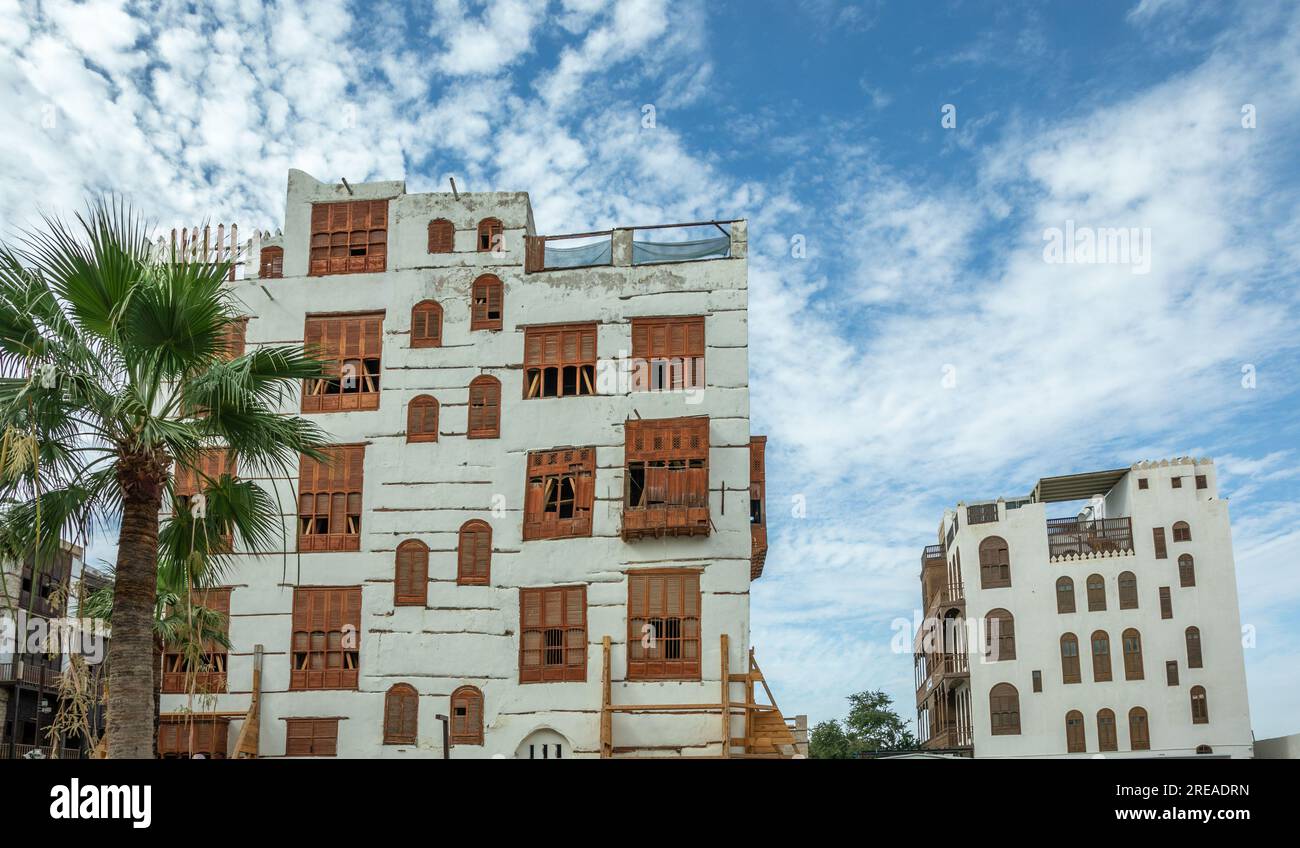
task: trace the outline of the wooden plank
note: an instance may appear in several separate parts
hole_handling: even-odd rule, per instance
[[[730,740],[731,736],[730,686],[729,667],[729,636],[723,632],[720,645],[721,653],[721,671],[720,675],[721,697],[719,708],[721,713],[722,727],[722,758],[729,758],[731,750]]]

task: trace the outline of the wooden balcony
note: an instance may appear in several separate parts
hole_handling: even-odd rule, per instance
[[[709,510],[707,506],[696,507],[678,506],[668,507],[625,509],[623,513],[622,532],[624,540],[630,540],[651,537],[682,536],[707,536],[710,531]]]
[[[1099,553],[1116,553],[1134,550],[1131,517],[1094,520],[1080,520],[1076,518],[1049,519],[1046,526],[1050,556],[1055,557],[1071,554],[1080,555]]]
[[[0,684],[7,683],[23,683],[28,685],[50,689],[57,688],[62,671],[44,666],[22,661],[0,663]]]

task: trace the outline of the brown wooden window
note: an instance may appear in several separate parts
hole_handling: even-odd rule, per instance
[[[985,616],[985,656],[990,661],[1012,660],[1016,659],[1014,618],[1010,612],[1004,609],[994,609]]]
[[[1195,752],[1198,755],[1206,754],[1205,755],[1213,754],[1213,749],[1210,745],[1202,744],[1196,747]]]
[[[1118,751],[1118,743],[1115,722],[1115,715],[1113,711],[1107,708],[1102,708],[1097,714],[1099,752],[1111,752]]]
[[[322,719],[292,718],[286,720],[286,756],[299,757],[317,756],[322,757],[332,757],[337,755],[338,729],[339,719],[335,718]]]
[[[1201,635],[1198,627],[1192,626],[1185,629],[1185,641],[1187,657],[1187,664],[1189,668],[1202,668],[1203,664],[1201,638]]]
[[[1021,731],[1018,693],[1014,686],[1008,683],[998,683],[990,689],[990,703],[991,735],[1019,735]]]
[[[428,225],[428,237],[427,250],[428,254],[449,253],[454,251],[455,226],[448,219],[438,218],[430,221]]]
[[[595,448],[570,448],[528,453],[523,540],[585,536],[591,536],[595,475]]]
[[[361,589],[357,587],[345,588],[328,587],[324,588],[296,588],[294,592],[293,633],[291,654],[292,664],[290,690],[327,689],[356,689],[358,684],[361,605]]]
[[[191,759],[199,755],[209,759],[227,759],[229,743],[229,719],[224,717],[191,715],[163,716],[158,719],[157,754],[160,759]]]
[[[1120,609],[1139,609],[1139,599],[1136,576],[1133,572],[1125,571],[1120,574],[1118,578],[1119,597]]]
[[[1199,474],[1195,476],[1195,485],[1198,490],[1202,490],[1208,487],[1207,475]]]
[[[633,391],[670,391],[705,387],[704,368],[705,347],[704,334],[705,320],[703,316],[663,318],[636,318],[632,320]]]
[[[503,325],[503,284],[497,276],[485,273],[473,282],[471,294],[471,331],[480,330],[501,330]]]
[[[421,395],[412,399],[408,405],[408,412],[406,442],[430,442],[437,441],[439,405],[436,399],[428,395]]]
[[[1104,682],[1112,680],[1111,655],[1108,633],[1102,629],[1092,633],[1090,640],[1092,653],[1092,660],[1094,675],[1094,682]]]
[[[262,279],[275,279],[283,277],[283,248],[278,246],[261,247],[258,277]]]
[[[318,461],[305,455],[300,455],[298,551],[303,552],[326,551],[359,551],[363,483],[364,445],[349,445],[323,448],[324,460]]]
[[[385,271],[386,265],[387,217],[388,200],[312,204],[311,220],[310,276],[320,275]]]
[[[502,222],[495,218],[486,218],[479,221],[477,229],[477,251],[482,252],[499,252],[504,250],[504,231]]]
[[[305,346],[309,355],[322,361],[322,378],[304,380],[302,412],[324,412],[378,409],[381,367],[383,312],[363,315],[333,316],[307,316],[305,328]]]
[[[524,399],[595,395],[595,372],[597,357],[595,323],[540,327],[525,328]]]
[[[1073,580],[1068,577],[1060,577],[1056,584],[1056,594],[1058,613],[1072,613],[1076,611],[1074,587]]]
[[[457,583],[463,585],[487,585],[490,581],[490,571],[492,544],[492,534],[490,525],[482,520],[475,519],[465,522],[460,528],[458,540],[458,570]]]
[[[230,361],[244,355],[246,346],[246,334],[248,318],[242,317],[231,319],[227,324],[223,339],[221,343],[221,358],[225,361]]]
[[[1179,475],[1171,478],[1171,487],[1177,489],[1182,487],[1182,479]]]
[[[1071,710],[1066,715],[1067,753],[1086,753],[1086,735],[1083,714],[1076,710]]]
[[[701,675],[700,642],[701,638],[699,573],[694,571],[632,572],[628,577],[628,656],[627,679],[675,679],[698,680]]]
[[[398,683],[389,688],[385,696],[383,745],[416,745],[418,732],[418,693],[410,684]]]
[[[192,681],[194,693],[225,693],[227,686],[227,648],[214,640],[206,640],[197,650],[187,650],[182,646],[164,644],[160,685],[162,692],[172,694],[189,692]],[[193,603],[218,613],[222,615],[222,630],[228,634],[231,588],[195,589],[191,597]]]
[[[1008,545],[1005,540],[997,536],[993,536],[982,541],[979,548],[981,583],[981,589],[999,588],[1011,586]]]
[[[1138,489],[1145,490],[1149,488],[1149,482],[1148,478],[1138,478]]]
[[[1139,680],[1144,679],[1141,638],[1139,633],[1136,629],[1130,628],[1124,631],[1122,635],[1122,642],[1125,670],[1126,680]]]
[[[1174,524],[1172,528],[1174,542],[1190,542],[1191,538],[1190,527],[1188,523],[1183,521],[1179,521]]]
[[[1166,669],[1167,685],[1175,687],[1179,685],[1179,673],[1177,661],[1166,661]]]
[[[236,476],[236,464],[234,459],[225,448],[206,448],[201,450],[194,467],[183,467],[177,464],[174,471],[173,491],[176,503],[176,512],[188,510],[193,496],[202,492],[206,492],[225,475]]]
[[[501,393],[501,384],[494,376],[482,375],[473,379],[469,385],[468,418],[467,439],[500,438]]]
[[[1129,713],[1129,724],[1130,750],[1150,750],[1150,741],[1147,711],[1141,707],[1133,707]]]
[[[437,302],[432,300],[424,300],[414,306],[412,310],[410,337],[410,347],[415,348],[424,348],[441,347],[442,341],[443,309]]]
[[[698,416],[687,418],[647,420],[636,419],[625,421],[625,497],[623,514],[622,537],[627,540],[649,537],[708,535],[710,528],[709,503],[709,418]]]
[[[407,539],[398,545],[395,554],[394,606],[424,606],[427,602],[429,549],[424,543],[418,540]]]
[[[1060,640],[1060,647],[1063,683],[1068,684],[1081,683],[1081,677],[1078,640],[1074,633],[1065,633]]]
[[[1195,570],[1193,557],[1189,554],[1183,554],[1179,556],[1178,563],[1179,578],[1181,587],[1191,587],[1195,586]]]
[[[586,586],[520,589],[521,628],[520,653],[520,682],[585,681],[587,669]]]
[[[1040,670],[1033,670],[1031,675],[1032,683],[1032,691],[1038,693],[1042,693],[1042,674]]]
[[[1160,613],[1162,619],[1171,619],[1173,616],[1171,594],[1170,587],[1159,587],[1159,594]]]
[[[1163,527],[1153,528],[1153,540],[1155,551],[1155,558],[1159,559],[1163,559],[1167,558],[1167,550],[1165,532]]]
[[[1208,703],[1205,687],[1198,685],[1192,687],[1190,691],[1192,722],[1195,724],[1205,724],[1209,722],[1208,711]]]
[[[1105,611],[1106,605],[1105,580],[1098,574],[1091,574],[1086,581],[1086,589],[1089,611]]]
[[[463,686],[456,689],[451,696],[451,714],[450,743],[454,745],[484,745],[484,725],[483,694],[478,688],[471,686]]]

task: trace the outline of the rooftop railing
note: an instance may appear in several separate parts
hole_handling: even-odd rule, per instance
[[[1080,555],[1096,553],[1114,553],[1134,550],[1131,517],[1089,520],[1070,518],[1048,519],[1046,526],[1050,555],[1054,557],[1070,554]]]
[[[617,266],[635,266],[730,258],[733,254],[734,225],[741,219],[656,225],[557,235],[526,236],[525,271],[531,273],[544,271]],[[697,239],[657,240],[638,238],[637,234],[643,231],[684,230],[690,228],[715,228],[720,234]]]

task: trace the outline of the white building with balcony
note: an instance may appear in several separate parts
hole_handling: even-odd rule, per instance
[[[1179,459],[1139,463],[1127,468],[1041,479],[1027,498],[958,504],[939,523],[939,544],[924,549],[921,590],[927,619],[917,636],[915,659],[919,736],[926,748],[966,751],[977,757],[1053,757],[1252,756],[1252,747],[1239,612],[1227,501],[1219,498],[1214,464],[1209,459]]]

